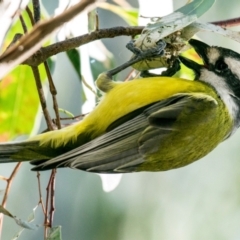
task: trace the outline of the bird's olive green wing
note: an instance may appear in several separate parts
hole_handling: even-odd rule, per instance
[[[104,173],[132,172],[137,170],[135,169],[144,162],[146,153],[152,152],[156,151],[156,145],[161,147],[161,141],[170,133],[177,130],[174,127],[174,123],[185,107],[195,99],[191,96],[187,94],[177,94],[177,95],[162,101],[157,102],[144,109],[136,117],[126,121],[110,131],[99,137],[75,149],[43,163],[39,161],[32,161],[31,164],[38,165],[32,169],[35,170],[41,170],[50,169],[56,167],[70,167],[93,172]],[[197,101],[202,101],[202,97],[206,96],[204,101],[208,103],[209,101],[209,108],[217,105],[216,101],[211,97],[201,94],[201,98],[198,98]]]

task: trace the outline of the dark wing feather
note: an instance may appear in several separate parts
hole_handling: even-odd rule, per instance
[[[37,141],[23,141],[21,142],[2,143],[0,145],[0,163],[16,162],[26,160],[26,161],[32,158],[21,159],[20,157],[15,159],[12,157],[16,155],[21,151],[23,151],[26,149],[33,149],[39,146]],[[30,155],[29,157],[31,157]]]
[[[192,97],[186,94],[178,94],[170,98],[158,102],[146,108],[136,117],[130,120],[129,120],[103,135],[75,149],[43,163],[36,161],[30,163],[37,165],[33,170],[45,170],[57,167],[70,167],[93,172],[104,173],[108,173],[131,172],[135,170],[138,165],[144,162],[145,153],[155,151],[154,146],[156,147],[156,140],[160,145],[163,138],[172,131],[177,131],[172,127],[175,121],[185,106],[191,101]]]

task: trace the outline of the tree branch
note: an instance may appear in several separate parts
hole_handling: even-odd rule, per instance
[[[46,100],[44,94],[42,85],[40,75],[39,70],[37,66],[32,66],[32,70],[34,75],[34,80],[35,78],[38,93],[41,105],[43,112],[48,128],[48,130],[54,130],[50,115],[47,108]]]
[[[48,39],[49,35],[53,32],[64,23],[70,20],[82,11],[88,6],[97,0],[82,0],[82,1],[71,7],[59,15],[46,21],[39,22],[35,25],[31,31],[30,31],[19,40],[18,43],[12,46],[3,53],[0,57],[0,79],[6,75],[9,72],[16,66],[24,61],[37,51],[37,50],[41,48],[41,44],[47,39]]]
[[[59,42],[53,44],[46,47],[41,48],[38,52],[24,62],[24,64],[26,64],[32,66],[37,66],[43,62],[48,58],[59,53],[75,48],[93,41],[105,38],[112,38],[125,35],[126,36],[134,36],[139,34],[142,32],[143,26],[140,26],[136,27],[117,27],[102,29],[86,34],[76,37]]]
[[[17,173],[22,163],[17,163],[13,171],[10,176],[6,181],[7,181],[7,185],[1,205],[4,207],[6,207],[6,204],[9,192],[10,191],[13,180]],[[1,214],[0,219],[0,240],[1,238],[2,228],[3,220],[3,216],[1,213],[0,216]]]
[[[34,22],[36,23],[40,20],[41,14],[41,12],[39,0],[32,0],[33,6],[34,18]]]
[[[23,63],[32,66],[36,66],[44,62],[48,58],[59,53],[64,52],[71,49],[76,48],[93,41],[106,38],[112,38],[120,36],[135,36],[141,33],[145,26],[138,26],[136,27],[132,26],[130,27],[114,27],[110,28],[100,29],[96,31],[76,37],[55,43],[41,49],[31,57]],[[210,22],[213,24],[223,27],[228,27],[239,26],[240,22],[240,18],[236,18],[232,19],[227,19],[229,20]]]
[[[233,18],[231,19],[224,20],[220,21],[218,21],[210,22],[213,24],[223,27],[223,28],[239,26],[240,24],[240,18]]]

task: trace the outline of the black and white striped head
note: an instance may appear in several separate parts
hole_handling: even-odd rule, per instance
[[[207,83],[211,85],[216,91],[227,107],[231,116],[234,120],[235,124],[234,131],[239,127],[240,123],[240,54],[237,53],[229,49],[214,46],[210,46],[198,40],[192,39],[189,42],[189,43],[203,60],[203,66],[193,61],[183,57],[180,57],[181,62],[189,68],[193,70],[195,74],[195,80],[199,80]]]

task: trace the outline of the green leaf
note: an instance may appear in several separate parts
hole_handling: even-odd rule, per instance
[[[54,227],[49,230],[49,234],[46,240],[60,240],[62,239],[61,230],[61,226],[57,226],[55,227]]]
[[[59,112],[66,114],[69,118],[74,118],[74,114],[73,114],[70,112],[64,109],[60,108],[58,108]]]
[[[18,218],[14,217],[13,217],[15,221],[18,225],[22,227],[18,232],[19,233],[16,233],[12,239],[13,240],[19,239],[18,238],[24,230],[25,229],[33,230],[37,230],[40,225],[34,224],[29,222],[32,222],[35,218],[35,212],[38,207],[38,205],[34,208],[33,209],[32,213],[28,216],[28,220],[26,221],[24,221]]]
[[[180,12],[184,14],[185,15],[196,15],[198,19],[201,16],[211,8],[215,1],[216,0],[195,0],[190,3],[175,11],[176,12]]]
[[[96,28],[96,19],[98,18],[98,14],[96,9],[93,10],[88,13],[88,32],[94,31]]]
[[[72,50],[69,50],[66,52],[69,59],[78,75],[81,80],[81,67],[80,52],[79,54],[78,50],[74,49],[70,49]]]
[[[70,49],[72,50],[68,50],[66,53],[71,63],[79,78],[80,82],[84,81],[83,80],[81,72],[81,63],[80,52],[76,49]],[[86,101],[86,97],[84,92],[82,90],[81,96],[82,94],[82,101],[84,102]]]
[[[15,222],[20,226],[25,229],[32,230],[37,230],[39,226],[39,225],[31,223],[27,221],[22,220],[16,217],[14,217]]]
[[[39,107],[39,100],[36,87],[35,81],[30,66],[20,65],[0,81],[0,120],[1,124],[0,133],[0,141],[7,141],[14,138],[19,135],[26,135],[30,134],[33,128],[35,120]],[[15,35],[19,33],[24,33],[19,19],[11,28],[7,35],[4,45],[5,49],[10,44]],[[25,10],[22,15],[28,29],[32,28],[29,18]],[[46,72],[42,64],[39,68],[42,81],[46,78]],[[50,63],[50,70],[54,69],[53,68],[53,59],[47,61]]]
[[[27,220],[28,222],[32,222],[35,218],[35,212],[39,205],[36,205],[33,209],[31,214],[29,215]]]
[[[53,74],[55,67],[55,62],[56,64],[55,57],[50,57],[52,58],[49,58],[46,60],[50,70],[51,74]]]
[[[0,141],[6,141],[14,138],[18,135],[30,134],[34,125],[35,118],[38,111],[39,105],[39,100],[37,92],[34,78],[30,67],[21,65],[14,70],[0,82],[0,120],[1,124],[0,133]],[[46,76],[42,65],[39,69],[43,80]]]
[[[111,57],[107,59],[104,61],[100,61],[95,58],[91,57],[90,58],[90,63],[91,69],[93,76],[93,78],[96,80],[97,79],[99,74],[113,68],[114,66],[114,59]]]
[[[188,31],[189,29],[191,36],[199,31],[204,31],[213,32],[213,33],[222,35],[238,42],[240,42],[240,37],[239,32],[230,30],[230,29],[223,28],[219,26],[213,24],[207,23],[198,22],[194,22],[183,30]]]
[[[151,32],[151,34],[155,33],[156,36],[154,36],[154,41],[157,41],[167,36],[172,33],[182,29],[198,19],[201,16],[214,4],[215,0],[196,0],[176,10],[172,13],[159,19],[152,24],[150,24],[145,28],[143,32],[150,34]]]
[[[119,16],[129,24],[134,26],[138,25],[138,17],[139,13],[138,9],[132,8],[124,8],[108,3],[104,2],[100,2],[98,6],[106,10],[107,10],[111,11]]]

